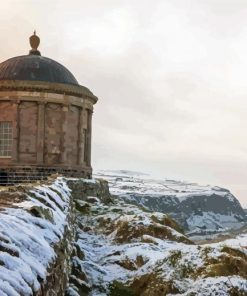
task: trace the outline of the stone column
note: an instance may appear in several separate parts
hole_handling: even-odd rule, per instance
[[[78,153],[77,164],[79,165],[83,165],[84,157],[84,138],[83,121],[83,108],[80,108],[79,115],[78,132]]]
[[[13,135],[12,152],[12,159],[14,163],[18,163],[19,161],[19,150],[20,132],[20,126],[19,109],[20,101],[14,101],[13,104],[13,109],[15,109],[16,116],[15,118],[15,122],[13,122]]]
[[[88,108],[88,112],[87,121],[88,119],[87,126],[87,165],[90,166],[91,166],[91,147],[92,131],[92,117],[93,111],[89,109]]]
[[[37,163],[40,164],[44,164],[44,148],[45,130],[45,103],[43,102],[38,102],[38,114],[37,133]]]
[[[68,136],[68,132],[74,132],[72,131],[68,131],[68,121],[69,105],[64,105],[62,106],[63,118],[62,129],[61,146],[61,150],[60,148],[61,154],[61,163],[67,165],[67,150]]]

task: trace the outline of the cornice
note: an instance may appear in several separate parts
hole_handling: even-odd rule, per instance
[[[99,99],[95,96],[93,94],[89,89],[83,86],[72,85],[68,84],[53,83],[40,81],[15,80],[0,80],[0,92],[3,91],[19,91],[42,92],[46,92],[51,93],[64,94],[74,96],[81,98],[86,98],[90,99],[93,103],[94,105],[97,101]]]

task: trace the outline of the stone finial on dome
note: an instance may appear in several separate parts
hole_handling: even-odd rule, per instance
[[[29,39],[30,43],[32,49],[29,52],[30,55],[41,55],[39,51],[38,52],[38,48],[40,43],[40,38],[36,35],[36,31],[35,30],[32,36],[31,35]]]

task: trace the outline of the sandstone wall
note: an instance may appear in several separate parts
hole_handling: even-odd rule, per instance
[[[91,176],[91,136],[92,130],[91,126],[93,107],[94,102],[87,97],[78,97],[70,95],[41,92],[14,91],[12,92],[0,92],[0,121],[5,121],[12,122],[13,130],[12,156],[0,157],[0,169],[6,169],[6,167],[16,167],[29,166],[50,168],[55,167],[62,169],[67,169],[72,171],[71,176],[74,176],[73,171],[82,173],[77,175],[82,177]]]

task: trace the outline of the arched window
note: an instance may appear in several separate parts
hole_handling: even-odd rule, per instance
[[[0,121],[0,157],[11,157],[12,151],[13,133],[13,131],[12,122],[4,121]]]

